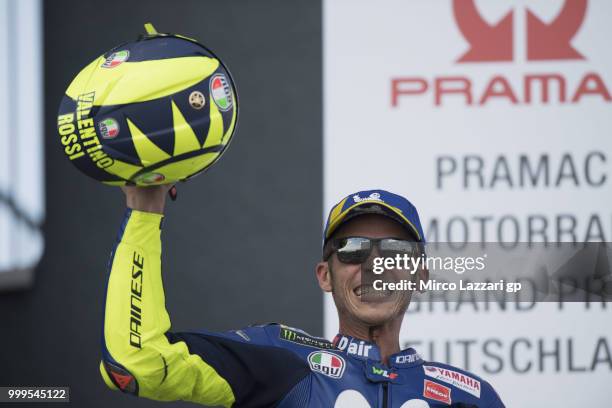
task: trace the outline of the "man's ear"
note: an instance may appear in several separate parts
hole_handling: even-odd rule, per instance
[[[329,266],[329,262],[319,262],[316,266],[316,275],[320,288],[325,292],[332,292],[332,281],[331,274]]]

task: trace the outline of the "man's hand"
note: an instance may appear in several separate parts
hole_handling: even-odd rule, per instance
[[[149,212],[163,214],[164,210],[166,197],[168,193],[174,186],[170,184],[164,185],[143,187],[131,186],[122,186],[121,189],[125,193],[127,206],[132,209],[145,212]]]

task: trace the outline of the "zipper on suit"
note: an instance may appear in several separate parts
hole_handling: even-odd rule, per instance
[[[382,408],[388,408],[388,384],[387,382],[383,382],[382,387],[383,385],[383,393]]]

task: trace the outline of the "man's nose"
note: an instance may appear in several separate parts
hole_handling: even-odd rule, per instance
[[[380,252],[377,245],[373,243],[373,247],[368,257],[362,264],[362,269],[364,272],[373,273],[374,263],[374,259],[380,257]]]

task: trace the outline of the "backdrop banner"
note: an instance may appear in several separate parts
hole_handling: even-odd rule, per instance
[[[34,269],[42,257],[44,242],[41,226],[45,216],[44,189],[43,131],[42,124],[43,115],[42,62],[42,8],[39,0],[2,0],[0,4],[0,54],[6,57],[0,61],[0,165],[0,290],[14,289],[30,285],[33,279]]]
[[[358,190],[382,188],[404,195],[417,206],[429,242],[571,242],[612,241],[612,137],[612,54],[610,50],[612,3],[604,0],[511,1],[493,2],[470,0],[383,0],[376,2],[348,0],[324,0],[324,206],[327,210],[343,196]],[[466,368],[492,382],[509,408],[608,406],[612,376],[612,306],[586,298],[581,302],[495,302],[445,301],[413,303],[406,316],[401,334],[402,346],[413,346],[426,358]],[[328,338],[337,332],[337,317],[331,297],[324,298],[325,333]]]

